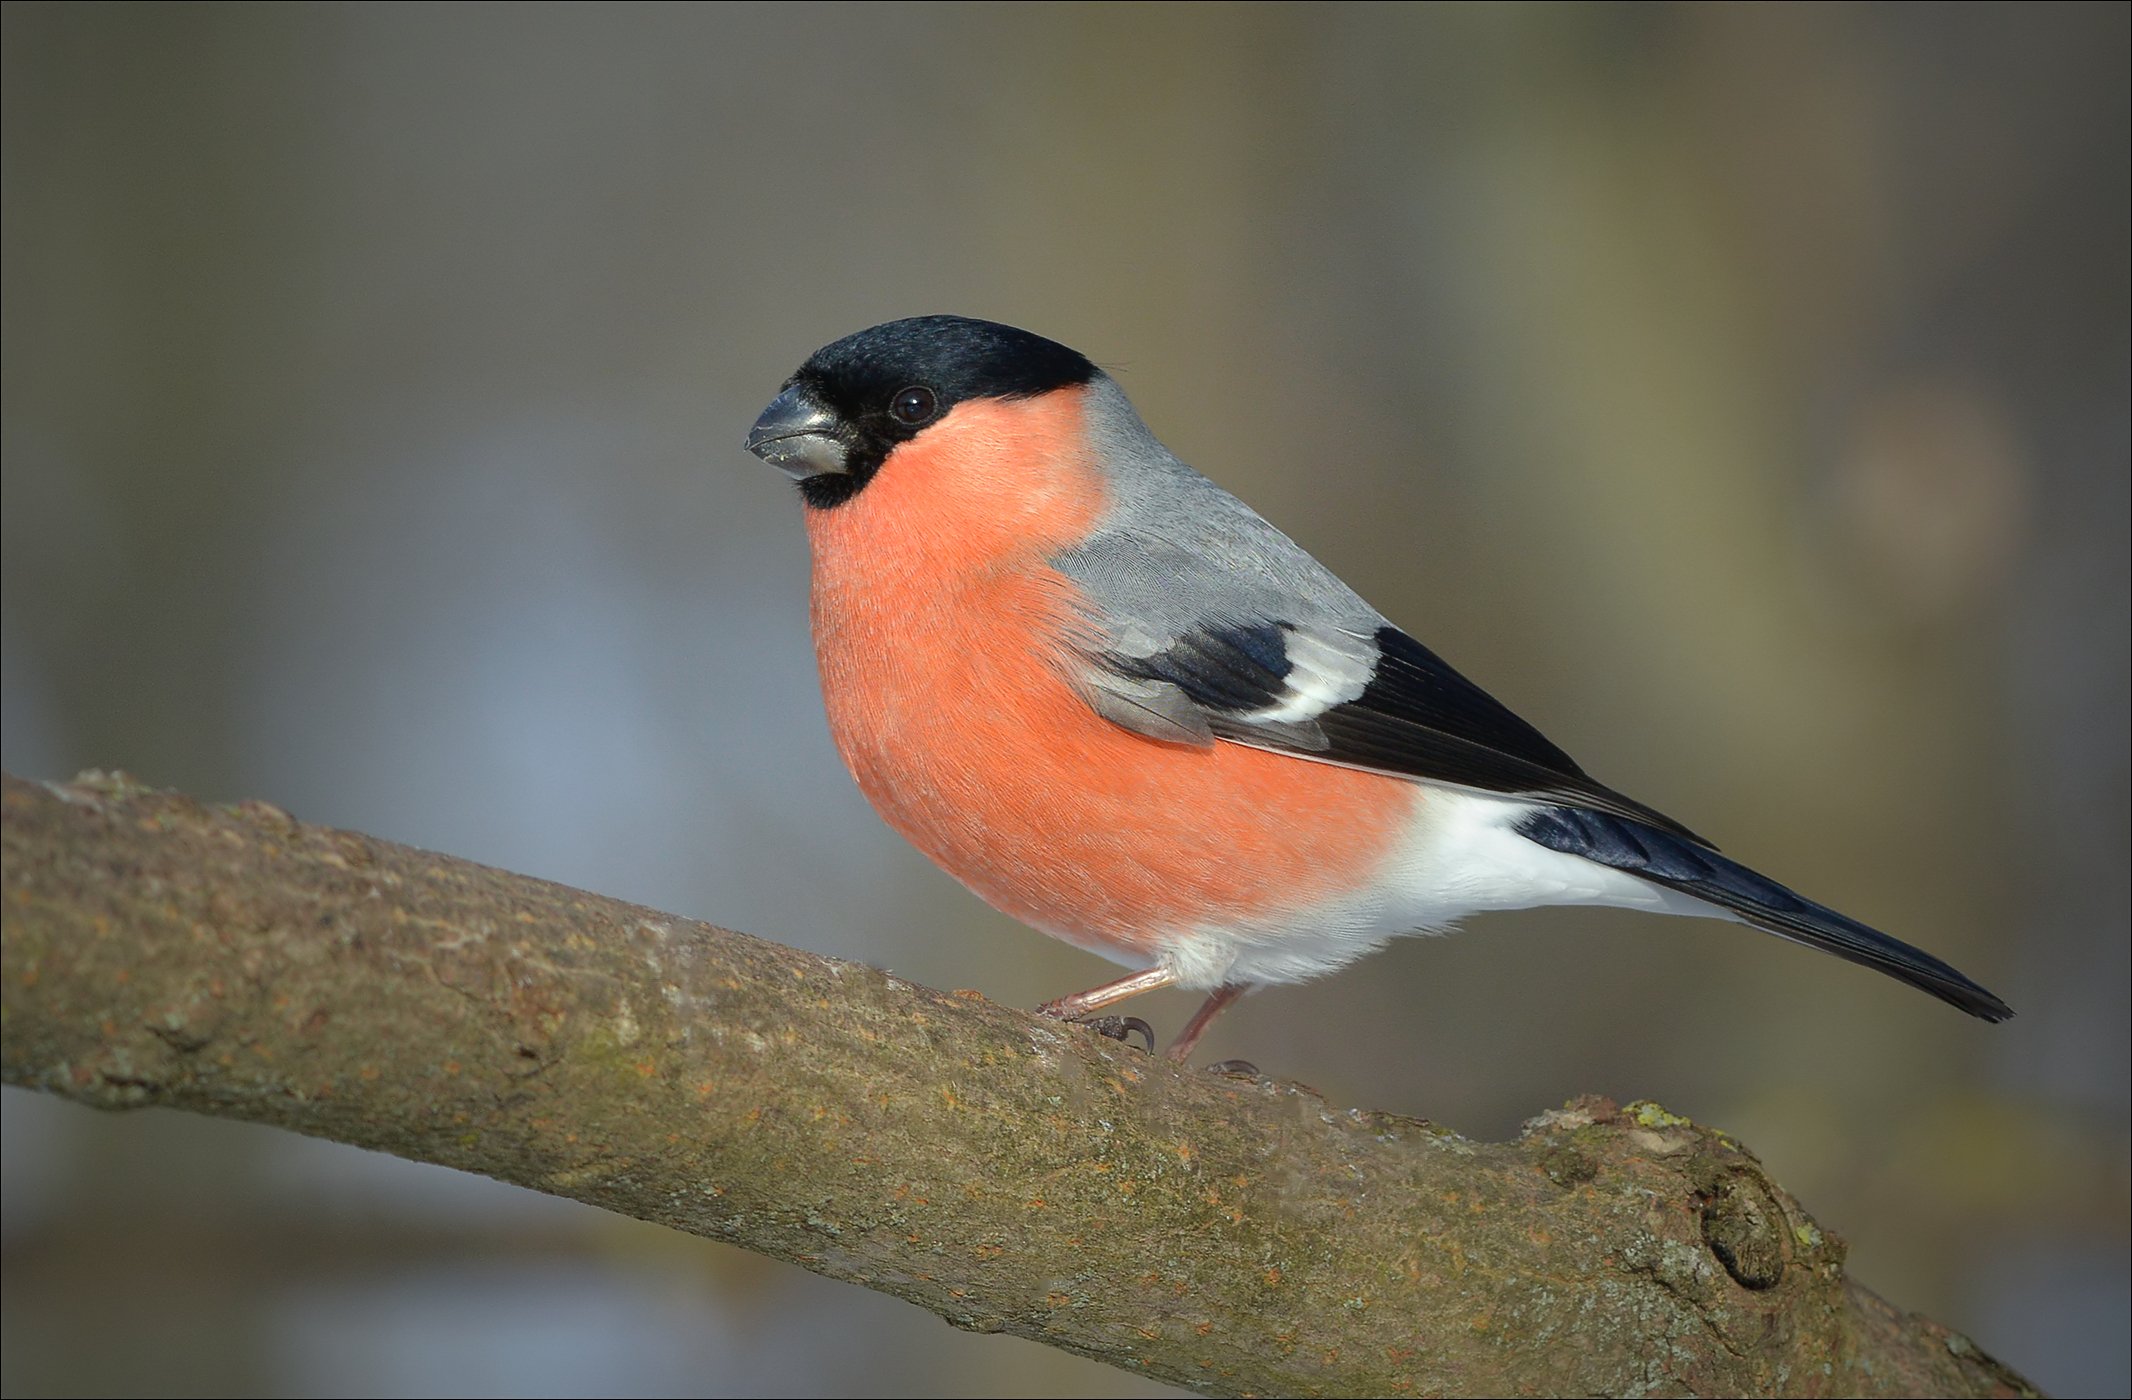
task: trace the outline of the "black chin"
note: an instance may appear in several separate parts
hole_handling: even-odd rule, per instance
[[[821,473],[801,479],[797,484],[806,507],[822,510],[831,509],[848,501],[857,495],[872,478],[875,473],[873,468],[839,473]]]

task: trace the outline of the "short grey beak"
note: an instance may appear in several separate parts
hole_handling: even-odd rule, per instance
[[[835,436],[836,417],[798,386],[785,388],[767,407],[746,437],[747,450],[798,481],[828,473],[847,474],[845,445]]]

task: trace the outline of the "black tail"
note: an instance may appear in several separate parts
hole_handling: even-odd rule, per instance
[[[1555,807],[1537,811],[1520,821],[1516,831],[1537,844],[1625,871],[1734,913],[1750,925],[1781,937],[1881,971],[1986,1021],[2001,1022],[2014,1014],[2004,1002],[1939,959],[1813,902],[1702,845],[1624,818],[1587,809]]]

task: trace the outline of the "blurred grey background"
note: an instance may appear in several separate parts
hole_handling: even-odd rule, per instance
[[[112,766],[211,800],[263,797],[302,816],[549,877],[1026,1006],[1112,972],[981,907],[875,821],[826,741],[807,635],[805,550],[792,488],[739,447],[779,380],[820,343],[888,317],[949,310],[1031,326],[1111,366],[1159,433],[1609,781],[1686,820],[1771,873],[1950,958],[2021,1011],[1994,1029],[1866,971],[1719,925],[1566,910],[1487,917],[1452,939],[1405,941],[1343,977],[1251,998],[1208,1043],[1327,1093],[1495,1138],[1578,1092],[1649,1098],[1739,1135],[1852,1249],[1857,1276],[2065,1394],[2127,1392],[2128,9],[2120,5],[1297,7],[113,7],[16,3],[4,9],[4,763],[30,777]],[[9,1394],[1142,1394],[1134,1378],[737,1252],[472,1178],[258,1129],[158,1112],[113,1118],[6,1090],[1,1385]],[[1174,1031],[1190,998],[1143,1008]]]

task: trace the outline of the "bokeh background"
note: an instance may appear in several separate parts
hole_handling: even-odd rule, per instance
[[[949,309],[1035,327],[1112,367],[1160,434],[1611,782],[1683,818],[1779,877],[1947,956],[2021,1010],[1995,1029],[1865,971],[1723,926],[1567,910],[1491,916],[1455,938],[1405,941],[1334,980],[1251,998],[1208,1044],[1327,1093],[1495,1138],[1578,1092],[1647,1097],[1739,1135],[1851,1247],[1856,1274],[2063,1393],[2125,1394],[2128,1379],[2128,11],[2123,5],[871,7],[15,5],[4,9],[4,763],[30,777],[104,767],[557,879],[1025,1006],[1111,973],[981,907],[873,819],[827,743],[806,634],[804,545],[792,488],[739,446],[778,381],[818,344],[884,318]],[[115,1118],[6,1090],[0,1384],[10,1394],[1144,1394],[1144,1381],[750,1256],[474,1178],[248,1127],[156,1111]],[[1192,1004],[1181,995],[1143,1009],[1173,1030]]]

